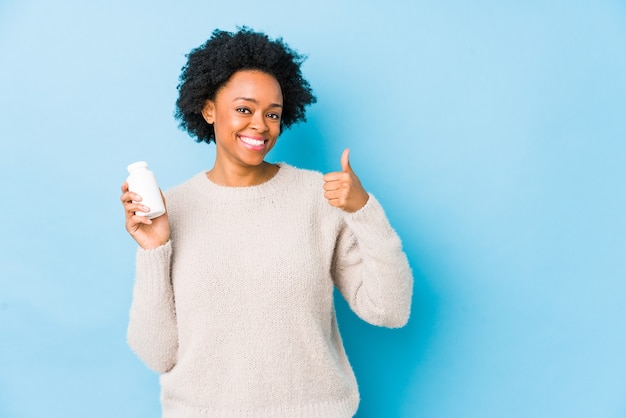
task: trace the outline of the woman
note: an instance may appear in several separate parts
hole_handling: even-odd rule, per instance
[[[355,414],[359,401],[357,384],[342,345],[333,306],[333,289],[336,285],[351,307],[363,320],[379,326],[400,327],[409,319],[413,277],[400,241],[375,198],[366,192],[350,166],[347,149],[341,157],[342,171],[324,175],[285,164],[274,164],[264,161],[283,129],[305,119],[305,107],[316,101],[299,68],[304,58],[281,41],[245,28],[233,33],[216,30],[205,44],[191,51],[181,73],[176,116],[187,131],[199,141],[217,144],[213,168],[164,193],[168,213],[152,220],[134,214],[147,209],[125,183],[122,187],[127,230],[138,243],[136,279],[128,331],[128,343],[146,365],[160,374],[163,417],[349,417]]]

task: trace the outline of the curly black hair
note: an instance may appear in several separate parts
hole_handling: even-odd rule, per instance
[[[207,100],[214,100],[217,92],[230,78],[236,72],[242,70],[258,70],[274,76],[281,87],[283,98],[283,109],[281,119],[281,131],[300,121],[306,121],[305,107],[317,101],[308,82],[303,78],[300,67],[306,58],[285,44],[281,38],[272,40],[265,34],[243,26],[234,33],[217,29],[213,31],[211,38],[202,45],[192,50],[187,56],[187,63],[182,68],[178,86],[179,96],[176,102],[175,118],[180,122],[179,127],[187,132],[199,142],[211,142],[215,140],[214,126],[206,122],[201,113]]]

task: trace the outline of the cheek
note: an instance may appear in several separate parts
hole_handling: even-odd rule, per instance
[[[223,116],[216,119],[215,124],[215,128],[216,132],[219,131],[225,134],[229,132],[233,132],[241,129],[245,125],[240,118],[229,116]]]
[[[282,133],[281,126],[278,122],[278,124],[273,125],[270,127],[271,133],[274,138],[276,138]]]

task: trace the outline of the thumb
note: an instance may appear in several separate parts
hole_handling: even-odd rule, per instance
[[[353,171],[350,164],[349,159],[350,148],[346,148],[343,152],[341,158],[341,163],[342,171],[352,173]]]

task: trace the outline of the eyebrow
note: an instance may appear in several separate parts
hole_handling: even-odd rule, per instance
[[[246,97],[237,97],[233,100],[235,101],[240,100],[251,102],[258,105],[259,103],[257,99]],[[269,107],[276,107],[281,108],[283,107],[282,104],[276,103],[271,103]]]

